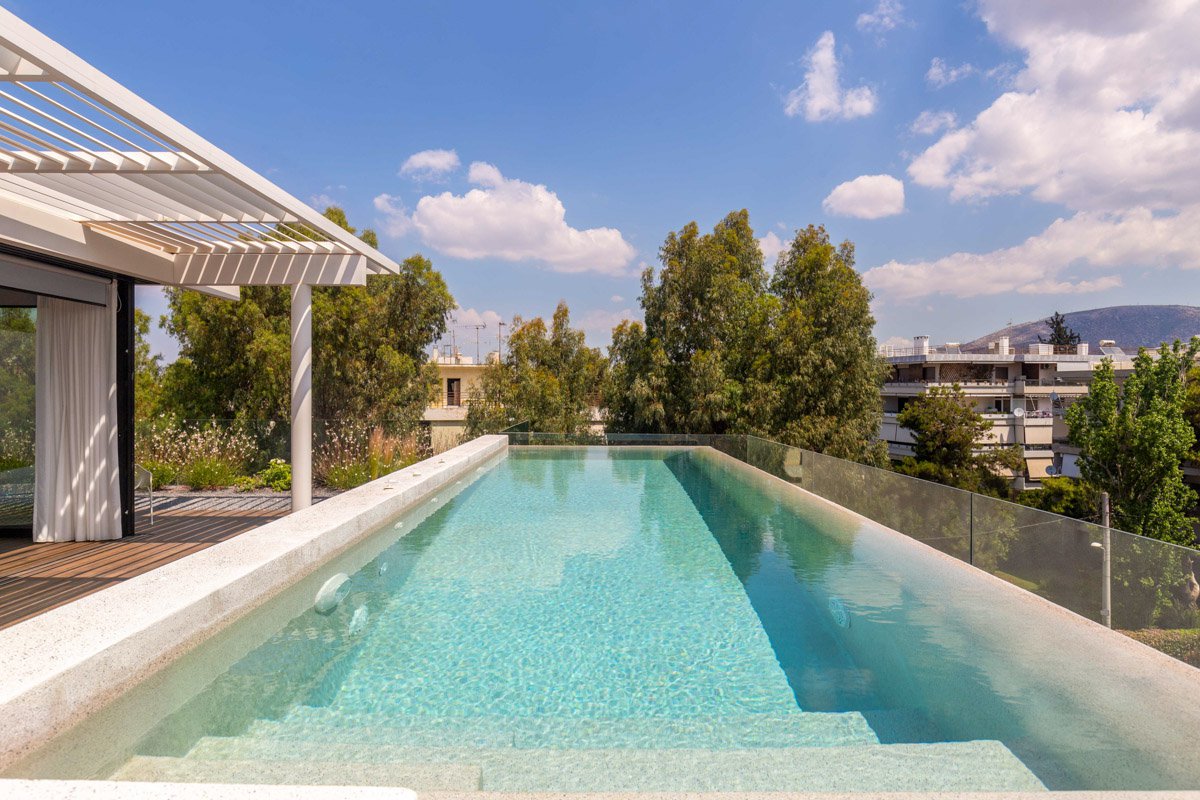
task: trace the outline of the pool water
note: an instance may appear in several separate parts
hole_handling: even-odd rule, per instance
[[[1144,701],[1123,687],[1123,664],[1080,663],[1094,645],[1051,613],[891,532],[882,531],[706,449],[597,448],[515,449],[423,516],[406,515],[387,527],[380,552],[348,578],[334,612],[304,611],[246,654],[119,756],[77,768],[88,775],[123,779],[404,785],[419,789],[522,791],[1001,791],[1100,788],[1189,788],[1196,744],[1172,737],[1172,724],[1185,732],[1193,717],[1169,721],[1153,736],[1127,717]]]

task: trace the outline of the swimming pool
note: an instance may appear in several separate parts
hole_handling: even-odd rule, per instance
[[[118,705],[9,771],[10,775],[176,781],[375,784],[427,789],[522,791],[1005,791],[1196,788],[1199,720],[1191,668],[1151,661],[1157,654],[707,448],[511,448],[509,454],[394,521],[361,546],[127,697]],[[313,607],[314,592],[343,568],[348,574],[333,609]],[[166,688],[183,694],[163,713],[137,713]],[[1144,681],[1147,663],[1165,673]]]

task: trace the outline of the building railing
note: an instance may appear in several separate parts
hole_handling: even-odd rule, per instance
[[[1105,561],[1110,563],[1111,626],[1129,631],[1200,627],[1200,611],[1191,595],[1200,565],[1200,551],[990,497],[747,435],[655,434],[607,434],[575,436],[524,431],[508,433],[511,445],[709,446],[783,480],[1096,621],[1104,623]]]

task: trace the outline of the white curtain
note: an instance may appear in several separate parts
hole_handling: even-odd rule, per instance
[[[34,517],[35,542],[106,540],[121,537],[121,511],[118,472],[116,397],[116,283],[109,286],[107,307],[38,296],[36,327],[37,370],[36,379],[36,431]]]

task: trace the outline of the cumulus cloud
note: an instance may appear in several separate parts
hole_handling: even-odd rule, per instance
[[[375,207],[385,214],[385,232],[397,236],[415,230],[427,246],[452,257],[472,260],[490,258],[508,261],[539,261],[553,270],[570,273],[590,271],[623,276],[636,251],[615,228],[576,229],[566,223],[564,206],[556,194],[545,186],[504,177],[496,166],[477,161],[469,167],[468,180],[477,187],[460,196],[449,192],[422,197],[410,215],[391,195],[381,195],[375,199]]]
[[[888,175],[864,175],[839,185],[824,199],[822,206],[826,212],[834,215],[855,217],[865,219],[875,219],[894,215],[904,212],[904,185],[900,180]]]
[[[339,203],[328,193],[320,193],[311,196],[309,205],[315,209],[322,211],[331,206],[335,206]]]
[[[1167,209],[1200,200],[1200,184],[1194,178],[1200,165],[1200,50],[1193,45],[1200,35],[1200,16],[1193,1],[1095,4],[1076,1],[1044,4],[1027,0],[983,0],[980,10],[992,34],[1026,52],[1024,68],[1013,78],[1014,90],[1003,93],[968,126],[945,135],[912,162],[908,173],[920,185],[948,188],[955,199],[978,199],[1022,192],[1076,209],[1113,210],[1141,205]]]
[[[964,297],[1000,294],[1005,292],[1040,293],[1094,292],[1122,285],[1118,271],[1128,268],[1168,268],[1200,269],[1200,239],[1194,232],[1200,229],[1200,206],[1193,206],[1177,214],[1164,215],[1143,207],[1117,213],[1084,211],[1055,221],[1044,231],[1015,246],[981,254],[960,252],[931,261],[903,263],[893,261],[867,271],[865,279],[874,290],[892,297],[909,299],[939,292]]]
[[[596,309],[585,312],[578,320],[577,324],[580,329],[584,331],[588,341],[594,345],[610,343],[612,330],[624,320],[641,320],[641,313],[629,308],[624,308],[618,311],[613,311],[602,309]]]
[[[1068,214],[1020,245],[980,254],[959,253],[930,261],[886,264],[867,273],[874,289],[909,298],[943,291],[963,297],[1011,291],[1046,293],[1098,291],[1120,285],[1122,270],[1152,267],[1200,268],[1200,247],[1195,234],[1200,219],[1200,109],[1200,17],[1195,0],[1160,0],[1136,3],[1096,3],[1084,0],[1044,3],[1037,0],[980,0],[979,12],[993,37],[1023,52],[1024,60],[999,96],[967,125],[947,129],[909,164],[908,176],[920,186],[944,189],[954,201],[983,202],[995,196],[1024,194],[1065,208]]]
[[[785,99],[784,111],[788,117],[802,115],[810,122],[853,118],[867,116],[874,112],[877,102],[875,92],[866,85],[850,89],[843,89],[840,76],[840,65],[835,52],[835,37],[831,31],[825,31],[806,57],[806,70],[804,82],[790,91]]]
[[[624,302],[623,296],[615,294],[611,296],[610,301],[615,304],[619,304]]]
[[[861,13],[856,20],[856,26],[860,31],[881,34],[892,30],[905,22],[903,15],[903,5],[895,0],[879,0],[873,11]]]
[[[774,231],[770,231],[765,236],[758,239],[758,243],[763,255],[765,264],[769,267],[773,266],[776,262],[780,253],[788,247],[788,243],[784,242]]]
[[[976,69],[973,65],[966,63],[956,66],[952,66],[939,57],[934,57],[925,76],[928,83],[935,88],[939,89],[959,81],[976,73]]]
[[[944,130],[953,129],[957,124],[957,117],[955,113],[950,111],[939,111],[925,110],[920,113],[910,126],[910,132],[919,135],[932,135]]]
[[[440,178],[457,169],[460,165],[460,160],[455,150],[437,149],[431,149],[414,153],[406,159],[399,171],[400,176],[414,178],[420,180],[427,180]]]
[[[373,199],[373,207],[382,215],[379,224],[385,235],[395,238],[399,238],[407,234],[413,227],[407,210],[399,198],[385,193],[377,196]]]
[[[498,312],[491,310],[478,311],[473,308],[464,309],[458,306],[452,314],[454,321],[457,325],[464,326],[485,325],[491,327],[495,326],[504,319]]]

